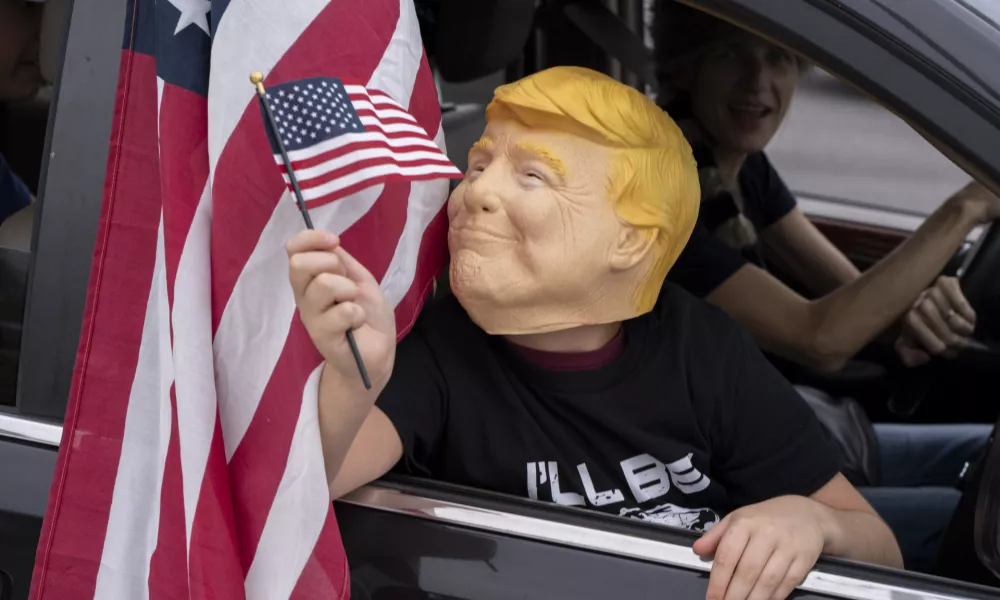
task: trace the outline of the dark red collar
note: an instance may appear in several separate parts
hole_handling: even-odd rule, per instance
[[[624,327],[622,327],[613,339],[599,349],[586,352],[572,352],[568,353],[543,351],[528,348],[512,343],[511,345],[518,350],[525,359],[543,369],[558,371],[580,371],[596,369],[604,366],[610,363],[620,356],[624,350],[625,344]]]

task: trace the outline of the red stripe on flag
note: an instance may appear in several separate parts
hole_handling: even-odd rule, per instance
[[[148,298],[155,259],[160,207],[156,138],[147,133],[156,129],[156,89],[155,62],[150,56],[123,51],[101,213],[87,297],[87,303],[57,466],[37,554],[30,598],[59,600],[93,596],[107,525],[133,377],[137,363],[146,305],[141,299]]]
[[[216,168],[213,189],[213,235],[212,244],[213,296],[213,332],[217,327],[236,281],[253,250],[261,231],[269,220],[284,188],[284,182],[276,170],[257,102],[251,101],[227,143]],[[367,81],[378,64],[395,28],[399,15],[399,3],[367,2],[363,3],[337,2],[328,4],[268,74],[269,81],[280,82],[320,75]],[[365,23],[365,27],[343,27],[344,23]],[[332,64],[337,64],[337,73],[330,73]],[[331,63],[331,56],[337,56],[335,63]]]
[[[239,446],[229,462],[229,471],[233,481],[240,482],[233,489],[243,572],[248,572],[257,550],[257,546],[283,474],[299,412],[295,407],[295,399],[301,397],[305,382],[322,359],[296,313],[293,318],[286,342],[254,416]]]
[[[312,600],[318,598],[333,600],[346,600],[350,595],[350,581],[347,558],[345,552],[334,550],[342,547],[342,540],[337,524],[335,512],[331,503],[314,552],[305,566],[290,597],[290,600]]]
[[[190,576],[190,600],[236,599],[245,597],[244,575],[239,563],[240,542],[236,531],[232,502],[232,494],[219,414],[216,410],[215,426],[192,529],[189,560]]]
[[[347,152],[370,149],[386,149],[398,154],[418,151],[425,152],[437,152],[436,147],[420,145],[392,146],[385,141],[371,141],[357,142],[340,147],[306,159],[292,161],[292,166],[296,172],[322,164],[341,156]],[[277,165],[281,173],[287,173],[284,163]],[[442,154],[442,159],[447,158]]]
[[[330,182],[358,172],[362,169],[386,165],[397,165],[401,167],[412,168],[437,165],[443,167],[450,167],[452,163],[443,155],[439,158],[434,159],[426,158],[421,158],[413,160],[400,160],[391,156],[382,156],[353,161],[351,164],[315,177],[303,180],[299,179],[300,189],[304,191],[318,187]],[[375,175],[371,179],[384,177],[386,175]],[[371,181],[367,177],[364,181]],[[337,195],[344,195],[337,191]]]
[[[306,202],[307,209],[312,209],[320,207],[378,184],[386,184],[396,182],[408,182],[440,179],[446,176],[439,174],[430,174],[418,176],[403,176],[396,174],[392,174],[368,179],[333,193]]]
[[[445,207],[432,219],[421,240],[414,282],[398,304],[396,310],[396,323],[397,339],[401,339],[409,333],[419,315],[418,310],[432,291],[435,278],[447,262],[448,252],[447,243],[448,221]]]
[[[188,597],[188,557],[186,528],[180,453],[180,444],[175,389],[171,386],[170,394],[171,406],[171,430],[162,480],[160,514],[156,548],[150,560],[149,581],[149,600],[168,600]]]
[[[175,279],[180,257],[197,208],[209,176],[207,137],[207,99],[182,88],[165,83],[160,104],[160,118],[159,125],[161,161],[160,165],[162,197],[170,200],[163,205],[165,258],[168,300],[172,308]]]
[[[421,240],[415,275],[412,285],[396,307],[396,319],[397,339],[402,339],[412,327],[417,317],[420,308],[432,290],[434,281],[447,260],[447,238],[448,224],[445,204],[428,226]],[[441,117],[436,87],[425,54],[418,70],[408,111],[434,135],[440,127]]]

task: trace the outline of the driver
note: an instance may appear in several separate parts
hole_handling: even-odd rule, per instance
[[[448,200],[451,295],[425,308],[411,333],[397,345],[393,311],[371,274],[328,233],[304,230],[288,242],[290,278],[300,317],[325,361],[318,391],[320,428],[331,495],[336,498],[382,475],[398,463],[404,471],[454,483],[708,532],[694,544],[696,554],[714,557],[708,599],[784,598],[802,581],[821,553],[899,567],[902,559],[891,531],[839,471],[840,455],[810,409],[761,354],[747,334],[721,312],[663,281],[694,227],[699,202],[698,177],[690,147],[672,120],[643,94],[602,74],[576,67],[556,67],[499,88],[488,108],[486,131],[470,152],[468,174]],[[363,389],[344,333],[351,328],[375,386]]]
[[[748,329],[762,349],[809,367],[834,371],[902,317],[896,348],[906,365],[917,365],[933,355],[950,356],[970,343],[976,319],[955,278],[942,277],[925,290],[974,227],[1000,217],[1000,199],[973,183],[947,200],[903,245],[863,275],[807,219],[763,152],[782,122],[794,94],[802,64],[793,54],[713,17],[670,0],[659,0],[654,7],[654,36],[661,91],[671,93],[665,107],[685,131],[698,161],[703,194],[698,226],[667,279],[721,308]],[[910,569],[931,569],[940,542],[961,496],[954,484],[966,463],[977,459],[988,441],[990,425],[914,426],[878,424],[874,427],[881,453],[885,487],[862,490],[897,535]],[[808,301],[768,272],[762,249],[774,250],[774,259],[820,299]]]

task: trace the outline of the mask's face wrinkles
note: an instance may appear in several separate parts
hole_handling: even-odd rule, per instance
[[[598,144],[557,130],[530,129],[512,120],[491,121],[480,141],[470,150],[468,177],[455,189],[449,201],[451,268],[453,290],[469,311],[537,310],[546,307],[578,305],[596,290],[604,289],[600,281],[610,272],[609,258],[622,225],[615,214],[607,189],[610,150]]]

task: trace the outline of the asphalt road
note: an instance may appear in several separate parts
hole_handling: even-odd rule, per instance
[[[926,215],[933,211],[945,198],[971,179],[902,120],[872,101],[822,73],[811,73],[801,84],[785,122],[767,151],[776,168],[794,192],[825,196]]]

